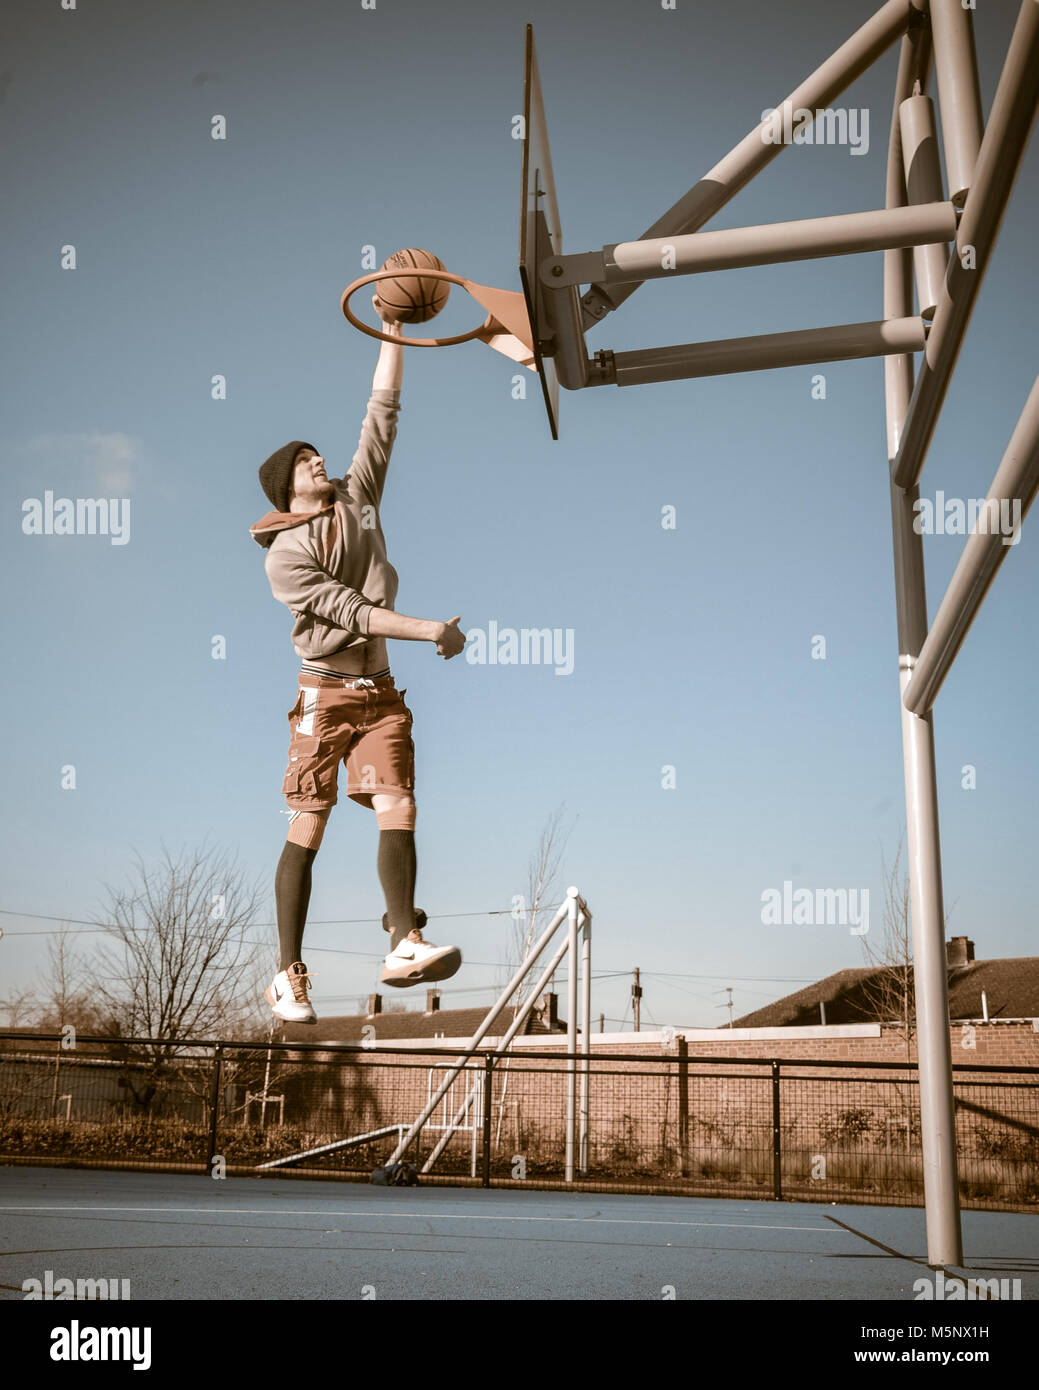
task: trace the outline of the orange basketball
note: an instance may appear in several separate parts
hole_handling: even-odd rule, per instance
[[[376,282],[374,288],[386,317],[396,322],[422,323],[432,318],[442,310],[448,299],[450,287],[448,282],[435,278],[407,275],[398,279],[390,277]],[[384,263],[380,270],[433,268],[443,270],[445,265],[434,254],[421,249],[408,248],[394,253]]]

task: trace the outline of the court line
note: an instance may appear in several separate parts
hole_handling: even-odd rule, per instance
[[[552,1223],[660,1225],[673,1227],[741,1229],[789,1231],[812,1231],[829,1234],[838,1233],[831,1227],[779,1224],[687,1221],[646,1218],[625,1218],[558,1216],[462,1214],[424,1211],[411,1209],[398,1211],[367,1209],[357,1211],[345,1210],[284,1209],[280,1206],[262,1209],[161,1207],[104,1206],[0,1205],[0,1212],[40,1211],[91,1212],[135,1212],[156,1214],[247,1215],[309,1216],[319,1219],[331,1217],[404,1217],[433,1220],[463,1220],[505,1222],[547,1222]]]

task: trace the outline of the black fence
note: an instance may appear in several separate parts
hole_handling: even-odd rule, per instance
[[[446,1140],[423,1182],[913,1205],[923,1203],[918,1076],[914,1066],[890,1063],[690,1056],[681,1039],[662,1055],[594,1052],[587,1064],[574,1058],[577,1124],[568,1182],[567,1105],[572,1059],[554,1048],[480,1053],[468,1063],[405,1157],[420,1169]],[[81,1039],[70,1049],[57,1037],[9,1033],[0,1037],[0,1162],[144,1168],[203,1173],[322,1176],[365,1181],[387,1158],[459,1055],[458,1050],[378,1047]],[[1039,1210],[1039,1068],[963,1064],[954,1068],[961,1197],[964,1207]]]

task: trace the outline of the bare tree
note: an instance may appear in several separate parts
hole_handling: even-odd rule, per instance
[[[247,884],[234,859],[205,846],[174,859],[165,849],[161,863],[152,869],[137,855],[133,885],[126,888],[108,888],[108,900],[101,923],[106,937],[88,963],[87,972],[95,1006],[106,1014],[116,1035],[151,1040],[124,1050],[127,1059],[145,1064],[126,1069],[125,1083],[142,1109],[148,1108],[170,1078],[174,1060],[184,1052],[183,1039],[243,1040],[262,1037],[262,991],[270,949],[249,937],[261,896],[258,886]],[[204,1072],[196,1066],[184,1066],[180,1080],[192,1094],[205,1088]]]
[[[22,989],[1,1000],[0,1005],[6,1020],[6,1027],[16,1030],[33,1026],[38,1012],[38,1001],[32,989]]]
[[[105,1007],[98,1007],[91,995],[86,962],[75,947],[73,934],[68,927],[62,927],[48,943],[49,964],[45,982],[46,990],[37,1010],[36,1025],[44,1031],[57,1032],[71,1023],[79,1034],[110,1034],[115,1026]]]
[[[895,1026],[903,1040],[908,1060],[915,1031],[915,1004],[913,978],[913,955],[910,904],[910,888],[908,874],[900,870],[903,846],[900,840],[893,865],[889,872],[883,858],[884,888],[883,934],[876,944],[866,935],[861,938],[868,965],[873,967],[873,973],[864,979],[862,989],[865,1006],[870,1017],[879,1022]]]
[[[510,964],[515,968],[525,959],[538,934],[539,918],[547,907],[558,907],[562,892],[559,882],[560,863],[570,832],[563,833],[562,824],[565,807],[561,805],[548,820],[541,834],[537,849],[529,860],[526,907],[514,914],[510,958]],[[529,979],[521,985],[516,997],[517,1008],[521,1005],[531,983]]]
[[[528,863],[528,886],[525,907],[514,913],[510,955],[513,969],[525,959],[538,933],[539,919],[543,907],[556,902],[561,891],[558,884],[560,862],[570,831],[563,834],[561,826],[565,807],[560,806],[549,819],[541,834],[538,847]],[[503,1079],[498,1092],[498,1112],[495,1144],[500,1143],[507,1102],[509,1075],[509,1062],[506,1058]],[[528,976],[521,984],[514,998],[512,1020],[516,1018],[532,985]]]
[[[861,989],[867,1017],[893,1028],[901,1038],[907,1064],[911,1062],[916,1023],[909,874],[901,869],[903,843],[900,839],[893,866],[889,872],[882,858],[884,874],[884,930],[879,942],[874,945],[867,935],[862,938],[863,949],[873,973],[865,977]],[[915,1084],[892,1081],[898,1109],[887,1119],[888,1145],[895,1139],[909,1151],[917,1125],[918,1092]]]

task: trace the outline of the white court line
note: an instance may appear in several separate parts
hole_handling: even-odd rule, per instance
[[[579,1224],[624,1224],[789,1231],[812,1231],[830,1234],[848,1234],[838,1227],[798,1226],[783,1224],[685,1221],[634,1218],[491,1215],[430,1212],[412,1210],[398,1211],[367,1209],[356,1211],[270,1208],[258,1209],[109,1206],[54,1206],[32,1205],[0,1206],[0,1211],[135,1212],[154,1214],[242,1214],[276,1216],[295,1215],[319,1218],[336,1217],[412,1217],[417,1219],[534,1222],[571,1222]]]

